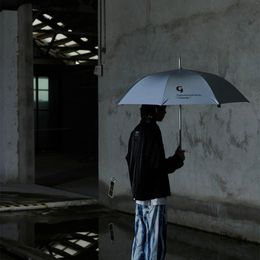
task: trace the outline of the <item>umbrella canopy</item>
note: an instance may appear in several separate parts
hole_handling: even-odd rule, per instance
[[[179,105],[179,146],[182,147],[182,105],[201,104],[211,104],[220,106],[220,104],[238,102],[249,102],[233,85],[226,80],[214,74],[198,71],[182,69],[181,66],[181,61],[179,58],[179,69],[152,74],[146,76],[137,82],[132,87],[119,102],[118,105],[129,104],[139,104],[162,105]]]
[[[218,105],[226,103],[239,102],[249,102],[233,85],[223,78],[213,74],[197,71],[183,69],[175,70],[151,74],[143,78],[136,83],[134,85],[119,102],[119,105],[126,104],[142,104],[165,105],[176,105],[199,104],[213,104]]]

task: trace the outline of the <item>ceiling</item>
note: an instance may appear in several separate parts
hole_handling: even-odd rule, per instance
[[[33,27],[34,57],[34,64],[53,64],[80,65],[94,65],[97,63],[98,55],[98,35],[97,0],[48,0],[40,1],[36,0],[32,1],[33,11],[33,19],[32,23]]]

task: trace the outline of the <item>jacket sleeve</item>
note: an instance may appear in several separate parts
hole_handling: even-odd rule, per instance
[[[151,138],[151,135],[149,138],[149,143],[148,154],[149,160],[146,161],[148,161],[151,168],[155,169],[159,172],[163,172],[167,174],[172,173],[176,170],[180,168],[184,165],[182,158],[176,153],[168,158],[165,158],[164,146],[163,145],[161,134],[159,131],[156,131]]]
[[[128,148],[128,152],[126,156],[126,159],[128,167],[131,185],[133,186],[135,185],[136,177],[142,171],[143,159],[143,154],[142,156],[143,150],[143,143],[142,138],[143,140],[142,134],[140,131],[134,130],[131,134],[129,140]]]
[[[176,170],[180,168],[184,165],[184,161],[181,159],[179,155],[175,154],[174,155],[164,160],[162,167],[163,167],[164,172],[166,172],[168,174],[172,173]]]

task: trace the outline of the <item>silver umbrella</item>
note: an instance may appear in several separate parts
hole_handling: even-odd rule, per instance
[[[175,70],[156,73],[148,75],[135,83],[120,101],[118,105],[129,104],[140,104],[163,105],[179,105],[179,136],[180,148],[182,143],[182,105],[206,104],[217,105],[219,106],[224,103],[243,102],[249,102],[230,82],[214,74],[198,71],[182,69],[181,64],[181,59],[179,59],[179,69]]]

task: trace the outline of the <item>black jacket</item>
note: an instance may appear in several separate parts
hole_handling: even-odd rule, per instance
[[[141,121],[132,132],[129,139],[128,152],[126,159],[128,164],[131,186],[134,199],[139,200],[149,200],[149,199],[165,197],[170,195],[170,188],[168,174],[183,166],[183,160],[176,154],[166,159],[161,133],[159,127],[154,120],[148,119],[142,119]]]

